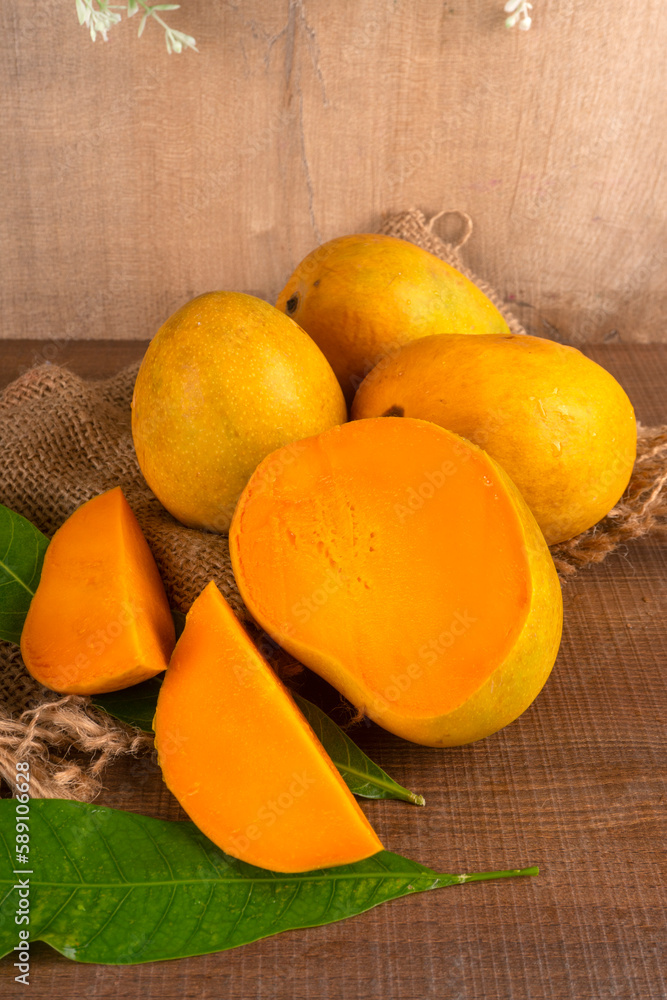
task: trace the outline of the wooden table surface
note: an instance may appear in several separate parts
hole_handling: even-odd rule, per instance
[[[394,901],[353,919],[325,927],[283,934],[236,950],[203,957],[131,967],[77,965],[40,944],[34,948],[29,995],[35,1000],[73,1000],[77,998],[149,1000],[375,1000],[381,998],[459,1000],[661,1000],[665,995],[665,803],[664,672],[667,661],[667,545],[645,538],[578,574],[564,586],[565,624],[562,648],[549,683],[530,709],[510,727],[472,746],[440,751],[408,744],[372,726],[361,726],[352,733],[365,750],[399,781],[427,796],[424,810],[397,802],[364,802],[364,808],[387,847],[441,871],[460,872],[539,864],[539,878],[459,886]],[[644,424],[667,422],[667,345],[608,344],[586,349],[624,384]],[[109,769],[100,803],[173,820],[182,815],[152,764],[134,761]],[[91,342],[59,345],[52,359],[88,376],[111,373],[142,353],[143,344]],[[23,341],[0,341],[0,385],[43,352],[44,345]],[[0,962],[0,997],[23,995],[8,958]],[[315,682],[307,680],[301,690],[314,696]]]

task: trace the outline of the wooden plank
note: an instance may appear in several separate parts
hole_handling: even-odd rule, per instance
[[[149,341],[86,340],[42,341],[22,339],[0,341],[0,387],[9,383],[34,366],[44,364],[64,365],[85,378],[101,378],[141,359]]]
[[[0,337],[149,338],[172,311],[196,293],[222,288],[254,292],[273,300],[298,260],[324,239],[374,228],[384,214],[417,205],[430,214],[447,207],[469,211],[477,226],[466,252],[469,265],[515,302],[524,322],[541,334],[556,330],[568,339],[601,339],[616,330],[624,340],[665,340],[665,172],[661,170],[665,117],[663,57],[667,36],[662,0],[606,0],[539,2],[530,32],[504,30],[502,1],[364,0],[347,4],[292,0],[229,0],[225,3],[192,2],[167,18],[196,36],[201,53],[168,57],[158,25],[150,24],[141,40],[135,38],[137,19],[112,30],[108,44],[92,43],[66,3],[0,3],[0,127],[2,134],[0,225]]]
[[[536,863],[542,868],[538,879],[458,887],[398,901],[344,923],[280,936],[227,953],[137,967],[78,966],[41,945],[34,948],[30,995],[38,1000],[85,996],[95,1000],[116,1000],[118,994],[157,1000],[370,1000],[456,997],[460,1000],[603,1000],[657,1000],[665,995],[665,827],[664,664],[667,659],[667,547],[657,539],[645,539],[578,574],[564,586],[565,632],[555,671],[533,706],[514,725],[475,745],[442,751],[410,745],[372,726],[357,726],[353,737],[398,780],[425,793],[428,804],[423,810],[393,801],[363,804],[387,846],[437,869],[459,871]],[[617,344],[595,347],[594,354],[628,387],[639,414],[648,423],[666,419],[667,345],[629,347]],[[100,803],[172,820],[183,815],[160,779],[155,763],[149,757],[111,767]],[[336,700],[322,682],[304,673],[300,690],[316,699]],[[2,997],[23,995],[12,982],[11,959],[0,963]],[[70,360],[77,371],[100,361],[82,347]],[[117,367],[119,344],[105,348],[109,374]]]

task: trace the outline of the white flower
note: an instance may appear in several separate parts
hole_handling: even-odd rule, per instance
[[[128,19],[140,10],[144,12],[139,26],[138,35],[141,36],[148,19],[153,19],[164,29],[167,52],[181,53],[184,48],[190,48],[197,52],[195,39],[180,31],[170,28],[160,16],[161,12],[180,9],[178,4],[151,4],[146,0],[127,0],[127,5],[113,5],[107,0],[75,0],[78,22],[89,29],[92,40],[95,41],[98,33],[107,41],[107,32],[121,21],[121,14],[115,11],[125,9]]]
[[[121,15],[114,12],[114,8],[100,2],[99,9],[93,8],[93,0],[76,0],[76,6],[79,23],[88,27],[93,41],[95,41],[98,32],[106,43],[107,39],[107,31],[121,20]]]
[[[511,16],[506,18],[505,25],[508,29],[518,25],[519,29],[525,31],[530,28],[532,21],[529,12],[532,8],[532,4],[526,0],[507,0],[503,10]]]

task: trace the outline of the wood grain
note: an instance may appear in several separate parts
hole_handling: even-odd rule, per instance
[[[383,214],[417,205],[428,213],[459,207],[474,216],[475,231],[466,251],[467,264],[497,287],[530,329],[568,340],[665,340],[664,153],[666,16],[662,0],[644,0],[640,8],[626,0],[539,0],[529,33],[503,28],[502,0],[337,0],[228,0],[216,4],[192,0],[169,19],[196,36],[200,52],[168,57],[159,28],[151,23],[140,41],[135,38],[137,19],[113,30],[108,44],[91,42],[75,18],[74,0],[0,4],[0,126],[4,140],[0,169],[0,338],[148,339],[177,306],[199,292],[220,288],[243,290],[273,299],[298,261],[323,239],[376,227]]]
[[[34,948],[30,993],[34,1000],[117,1000],[118,995],[156,1000],[418,1000],[658,1000],[665,996],[665,903],[665,714],[664,665],[667,659],[667,547],[655,539],[644,539],[575,576],[564,588],[565,632],[554,674],[532,707],[512,726],[477,744],[443,752],[408,744],[372,726],[357,726],[353,738],[399,781],[426,794],[425,810],[392,801],[363,804],[387,846],[437,869],[457,872],[537,863],[542,869],[537,879],[464,886],[400,900],[344,923],[282,935],[227,953],[136,967],[78,966],[39,944]],[[608,345],[587,349],[625,384],[643,422],[667,421],[664,386],[667,380],[667,345]],[[112,767],[100,803],[168,819],[183,818],[179,808],[161,782],[155,763],[146,757]],[[111,373],[142,352],[143,344],[70,345],[68,361],[81,374]],[[301,692],[322,703],[336,705],[337,697],[322,681],[306,673],[300,678]],[[36,345],[28,343],[0,363],[0,384],[31,355]],[[23,996],[22,988],[12,982],[11,958],[0,962],[0,996]]]

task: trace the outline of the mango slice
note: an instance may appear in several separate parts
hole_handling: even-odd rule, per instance
[[[259,867],[287,873],[352,863],[383,850],[382,845],[348,788],[288,692],[249,639],[215,584],[211,582],[192,605],[161,689],[154,722],[155,740],[164,780],[185,811],[206,836],[228,854]]]
[[[41,578],[26,617],[21,639],[21,652],[28,671],[44,686],[65,694],[95,694],[119,690],[147,679],[165,670],[175,642],[174,624],[158,569],[137,521],[119,486],[90,500],[75,511],[56,532],[46,551]]]
[[[558,650],[562,621],[562,602],[558,578],[546,543],[523,499],[502,469],[484,451],[435,424],[410,418],[386,417],[354,421],[299,443],[299,453],[277,451],[258,467],[241,497],[230,530],[230,551],[237,583],[248,608],[265,630],[295,657],[322,676],[379,725],[414,742],[437,746],[464,744],[482,738],[510,723],[529,706],[547,680]]]

